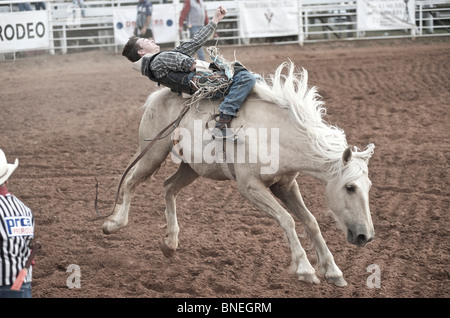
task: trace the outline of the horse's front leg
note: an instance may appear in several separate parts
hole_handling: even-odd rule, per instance
[[[320,274],[324,275],[328,283],[334,284],[338,286],[346,286],[347,284],[341,271],[335,263],[334,259],[323,238],[317,222],[315,218],[312,214],[306,207],[300,193],[298,185],[295,179],[291,179],[288,181],[283,183],[281,182],[276,184],[271,187],[272,192],[300,219],[304,226],[315,247],[318,259],[318,269]]]
[[[166,257],[172,256],[178,246],[178,238],[179,228],[176,213],[176,196],[180,190],[194,181],[199,176],[188,164],[183,162],[180,165],[176,172],[164,181],[165,196],[166,208],[165,212],[167,223],[167,231],[160,249]]]
[[[260,180],[249,178],[242,178],[243,180],[238,180],[238,188],[241,194],[242,195],[255,205],[274,218],[284,230],[290,246],[292,259],[290,269],[290,271],[296,273],[300,280],[312,283],[320,283],[320,281],[317,277],[314,269],[307,258],[305,250],[302,248],[295,229],[295,222],[289,213],[279,204],[266,187]]]

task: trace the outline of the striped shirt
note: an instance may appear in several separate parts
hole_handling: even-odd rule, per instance
[[[161,78],[167,75],[170,71],[179,72],[189,72],[195,60],[192,56],[200,49],[216,30],[217,26],[214,22],[211,21],[196,33],[193,38],[188,41],[184,42],[173,50],[162,52],[155,57],[151,64],[150,69],[156,78]]]
[[[0,286],[7,286],[13,284],[21,269],[23,269],[30,253],[29,245],[34,235],[34,219],[31,210],[21,201],[13,195],[7,192],[6,187],[0,187],[3,191],[0,194],[0,260]],[[32,281],[32,268],[30,267],[24,281],[26,283]]]

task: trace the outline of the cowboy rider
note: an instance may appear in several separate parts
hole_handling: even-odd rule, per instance
[[[174,49],[168,51],[160,52],[160,47],[150,38],[145,38],[131,37],[123,48],[122,55],[126,57],[131,61],[141,65],[141,74],[152,80],[170,88],[175,92],[192,94],[192,89],[189,84],[196,71],[197,61],[192,57],[216,31],[218,22],[223,19],[227,11],[224,7],[219,6],[210,22],[197,32],[192,39],[183,43]],[[237,61],[234,65],[234,75],[231,83],[225,94],[221,93],[224,98],[219,107],[219,118],[216,123],[214,133],[216,137],[221,137],[225,136],[225,131],[248,95],[252,90],[256,81],[255,76],[241,65]]]

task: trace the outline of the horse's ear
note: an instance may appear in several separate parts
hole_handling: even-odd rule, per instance
[[[352,158],[352,147],[350,146],[348,147],[347,147],[343,154],[342,159],[345,166]]]

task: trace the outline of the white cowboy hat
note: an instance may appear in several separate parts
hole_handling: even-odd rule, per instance
[[[8,164],[4,153],[0,148],[0,185],[1,185],[7,180],[17,167],[19,163],[18,159],[16,157],[14,164]]]

